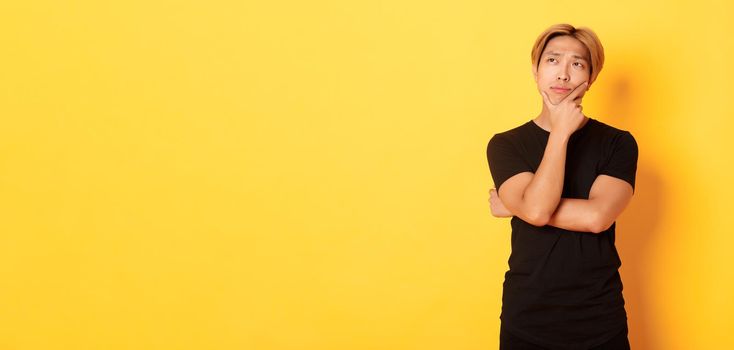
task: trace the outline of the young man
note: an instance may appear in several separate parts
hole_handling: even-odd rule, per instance
[[[627,319],[622,292],[623,286],[618,270],[621,264],[615,245],[615,220],[631,200],[634,190],[638,154],[637,143],[630,132],[613,127],[583,114],[581,104],[583,96],[596,79],[603,65],[604,55],[600,41],[593,31],[585,27],[575,28],[568,24],[558,24],[547,29],[536,40],[531,55],[535,80],[543,102],[542,110],[538,116],[517,127],[494,135],[487,145],[487,159],[496,190],[490,189],[490,202],[493,215],[499,217],[511,217],[511,253],[503,287],[500,339],[500,349],[585,349],[629,349]]]

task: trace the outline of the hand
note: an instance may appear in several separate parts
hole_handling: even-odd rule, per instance
[[[490,206],[491,211],[493,216],[498,217],[512,217],[513,215],[504,205],[498,195],[496,190],[493,187],[489,192],[490,196],[489,200]]]
[[[588,81],[579,85],[557,104],[553,104],[545,91],[540,92],[543,96],[544,103],[550,112],[549,118],[552,132],[560,132],[561,134],[569,136],[580,127],[586,117],[582,113],[582,106],[579,104],[582,97],[578,96],[588,89]]]

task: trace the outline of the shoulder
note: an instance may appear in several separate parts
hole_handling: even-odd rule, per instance
[[[512,128],[501,132],[496,133],[491,137],[489,141],[489,145],[496,144],[512,144],[523,138],[527,137],[526,135],[531,131],[528,127],[528,122],[527,122],[520,125]]]
[[[638,152],[638,144],[633,134],[628,130],[619,128],[597,120],[595,120],[599,134],[598,134],[602,141],[604,148],[606,154],[611,155],[621,151],[621,154],[627,154],[632,156],[636,156]]]
[[[593,119],[597,130],[604,138],[608,139],[610,143],[617,143],[621,142],[628,143],[636,143],[634,135],[628,130],[619,128],[603,122],[597,119]]]
[[[619,128],[609,124],[597,119],[593,119],[594,123],[597,125],[597,129],[603,132],[615,135],[627,134],[632,135],[630,131],[628,130]]]

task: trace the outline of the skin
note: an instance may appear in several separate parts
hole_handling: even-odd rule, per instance
[[[540,58],[539,68],[533,67],[533,74],[543,105],[541,112],[532,122],[551,133],[540,165],[535,173],[525,172],[517,174],[505,181],[499,189],[490,189],[490,208],[494,217],[507,217],[516,216],[535,226],[549,225],[569,230],[582,232],[601,233],[610,227],[628,204],[633,194],[632,186],[624,180],[605,175],[599,175],[592,185],[588,199],[561,198],[564,176],[567,146],[570,136],[589,120],[582,112],[581,101],[590,84],[589,51],[581,42],[571,36],[558,36],[549,41]],[[557,86],[571,88],[566,91],[559,91],[552,88]]]

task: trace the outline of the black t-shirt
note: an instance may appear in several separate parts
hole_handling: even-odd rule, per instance
[[[599,234],[567,230],[548,225],[538,228],[513,215],[511,219],[511,253],[503,287],[501,321],[508,331],[530,342],[553,349],[587,349],[601,344],[615,336],[627,326],[627,316],[624,308],[623,287],[618,268],[622,265],[614,244],[616,222],[607,230]],[[590,117],[583,126],[572,134],[568,142],[562,198],[588,199],[591,186],[598,175],[604,174],[628,181],[634,188],[638,154],[637,144],[630,131],[620,130]],[[492,178],[497,189],[509,178],[521,172],[536,172],[541,162],[550,133],[531,120],[520,126],[494,135],[487,145],[487,158]]]

